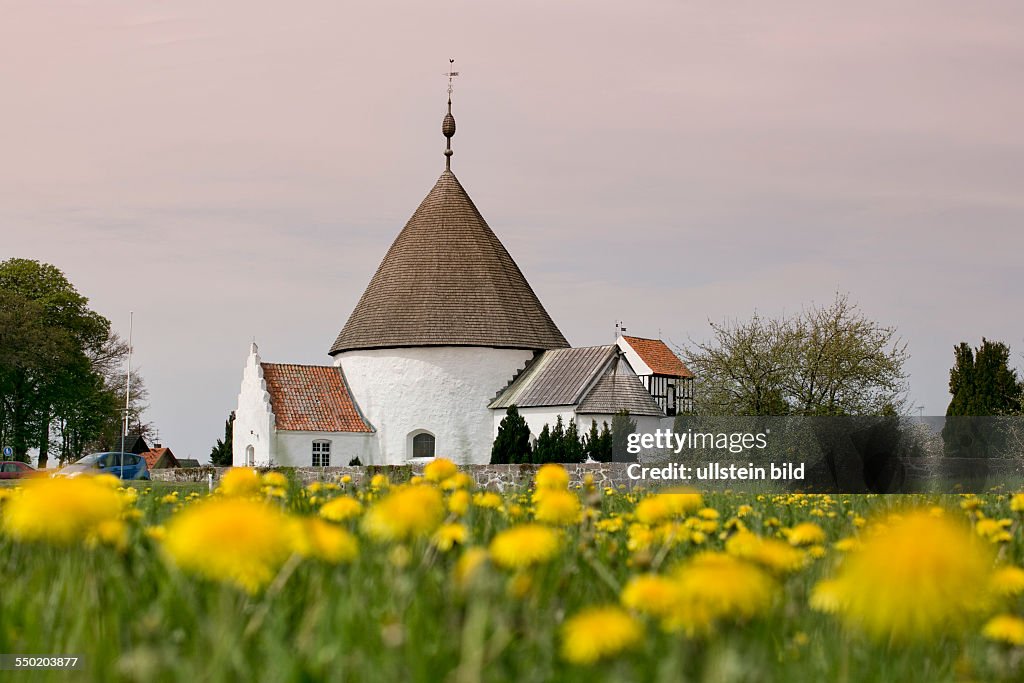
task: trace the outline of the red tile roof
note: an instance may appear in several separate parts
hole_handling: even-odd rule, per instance
[[[146,461],[148,468],[153,469],[156,465],[165,455],[169,455],[169,463],[165,463],[165,467],[177,467],[177,461],[174,457],[169,448],[162,447],[151,449],[140,454]]]
[[[659,340],[634,337],[624,335],[623,339],[630,345],[655,374],[679,377],[693,377],[693,374],[678,357],[669,348],[663,341]]]
[[[302,365],[261,363],[278,429],[294,431],[369,432],[373,431],[360,414],[350,393],[340,368],[331,366],[308,366]]]

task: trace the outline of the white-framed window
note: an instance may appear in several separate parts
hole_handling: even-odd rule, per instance
[[[324,440],[317,440],[312,442],[312,467],[330,467],[331,446],[331,442]]]

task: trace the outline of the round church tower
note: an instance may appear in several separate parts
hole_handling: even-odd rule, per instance
[[[496,237],[450,168],[455,125],[450,98],[441,130],[447,139],[445,170],[395,240],[330,350],[336,365],[341,366],[357,405],[379,435],[379,464],[399,464],[415,458],[443,456],[462,463],[487,463],[493,439],[493,421],[488,404],[538,351],[569,346],[508,252]]]

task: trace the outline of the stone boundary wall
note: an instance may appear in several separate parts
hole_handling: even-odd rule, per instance
[[[1024,485],[1024,466],[1020,459],[995,459],[985,460],[954,458],[929,458],[905,460],[906,474],[903,491],[964,492],[982,492],[1001,485],[1015,490]],[[406,481],[423,472],[423,462],[404,465],[314,468],[260,468],[260,470],[285,469],[291,471],[305,484],[317,481],[336,480],[347,474],[356,485],[378,473],[386,474],[393,482]],[[474,478],[477,488],[501,491],[529,486],[539,465],[461,465],[460,469]],[[658,488],[660,482],[632,480],[627,474],[628,462],[564,464],[569,473],[571,486],[578,487],[589,473],[598,487],[631,487]],[[206,482],[211,474],[215,483],[229,468],[208,467],[153,470],[150,474],[155,481],[178,482]],[[756,484],[744,486],[742,482],[691,482],[700,490],[714,489],[757,490]],[[785,490],[787,486],[763,482],[765,486],[759,490]],[[799,484],[793,484],[789,490],[799,490]]]
[[[404,465],[393,465],[315,468],[311,467],[289,468],[256,468],[262,471],[277,469],[290,469],[305,484],[320,481],[336,480],[348,474],[356,485],[378,473],[386,474],[391,481],[404,481],[423,472],[424,464],[416,463]],[[524,487],[530,484],[539,465],[461,465],[460,469],[474,478],[477,487],[501,491],[507,489]],[[638,483],[627,477],[626,470],[629,463],[564,464],[570,475],[570,485],[580,485],[587,473],[592,475],[596,485],[603,487],[624,485],[630,487]],[[208,466],[199,468],[150,470],[153,480],[172,482],[206,482],[212,473],[215,482],[230,468],[223,468]]]

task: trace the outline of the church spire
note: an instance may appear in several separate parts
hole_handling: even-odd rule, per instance
[[[442,132],[446,139],[447,143],[446,149],[444,153],[446,160],[446,170],[450,171],[450,164],[453,153],[451,146],[451,139],[454,135],[456,130],[456,123],[451,111],[451,97],[453,90],[453,78],[459,75],[458,71],[454,71],[454,59],[450,59],[450,65],[449,72],[445,74],[449,77],[448,90],[447,113],[443,120],[442,127]]]

